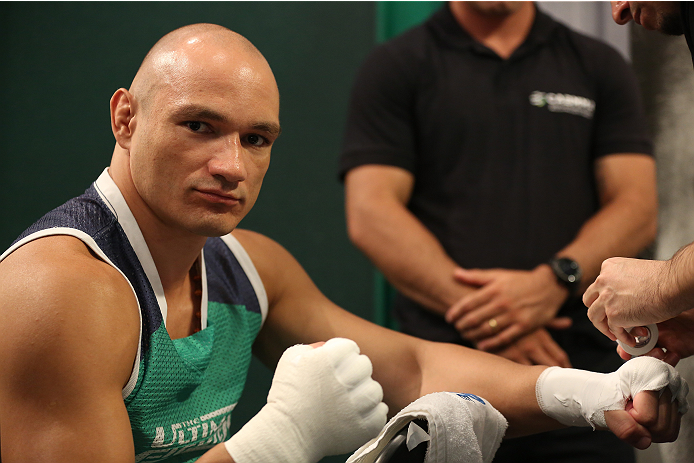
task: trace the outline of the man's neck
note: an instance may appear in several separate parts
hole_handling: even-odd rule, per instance
[[[125,162],[126,158],[122,156],[113,160],[109,169],[109,173],[123,195],[129,208],[136,220],[155,264],[165,293],[176,292],[188,283],[190,269],[195,263],[199,256],[206,240],[204,237],[197,236],[183,230],[177,230],[161,222],[140,197],[132,182],[129,173],[129,164]]]
[[[450,2],[451,11],[456,20],[474,39],[492,50],[503,59],[507,59],[525,40],[530,31],[536,14],[535,7],[531,2],[524,3],[518,10],[507,15],[501,15],[487,14],[477,11],[466,2]]]

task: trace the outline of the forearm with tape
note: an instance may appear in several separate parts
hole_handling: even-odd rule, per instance
[[[627,401],[642,391],[662,391],[666,387],[670,388],[673,399],[678,401],[680,414],[686,413],[688,406],[687,400],[688,386],[673,367],[652,357],[639,357],[630,360],[614,372],[606,374],[574,369],[551,367],[543,371],[536,383],[536,395],[539,406],[545,414],[563,424],[570,426],[588,426],[606,428],[604,412],[610,410],[625,409]]]

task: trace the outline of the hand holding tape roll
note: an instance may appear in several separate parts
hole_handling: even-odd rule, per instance
[[[626,352],[634,357],[643,355],[648,353],[656,346],[658,339],[658,329],[656,324],[650,324],[641,328],[648,330],[648,334],[644,336],[635,336],[636,344],[634,347],[628,345],[618,340],[618,343],[622,348]],[[626,331],[630,332],[635,328],[633,327]]]

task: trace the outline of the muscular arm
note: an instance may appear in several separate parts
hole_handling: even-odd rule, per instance
[[[256,343],[255,352],[264,362],[272,366],[286,347],[298,343],[311,343],[337,337],[353,339],[374,364],[374,377],[384,388],[384,399],[393,414],[420,396],[435,391],[449,390],[476,393],[490,400],[507,418],[511,425],[509,433],[525,433],[558,426],[541,412],[535,399],[535,382],[543,367],[530,367],[519,365],[493,355],[458,346],[430,343],[374,325],[337,307],[321,294],[301,267],[282,247],[266,238],[248,231],[238,230],[233,233],[248,251],[259,272],[268,293],[270,312]],[[450,368],[456,364],[461,368]]]
[[[384,400],[390,407],[391,416],[419,396],[436,391],[460,391],[474,393],[490,401],[509,421],[508,436],[516,436],[561,427],[559,423],[545,415],[539,406],[536,397],[536,383],[544,367],[519,365],[497,356],[459,346],[428,342],[385,329],[357,317],[337,307],[321,294],[300,266],[281,246],[262,236],[251,232],[239,230],[233,232],[249,253],[267,290],[270,308],[267,320],[254,346],[256,355],[269,365],[274,365],[285,347],[298,343],[310,343],[337,337],[353,339],[374,364],[373,377],[383,386]],[[622,438],[633,443],[650,436],[647,431],[635,422],[624,410],[605,413],[611,429]],[[666,428],[672,431],[673,424],[668,413]],[[662,405],[671,410],[666,398]],[[657,410],[658,406],[651,403],[650,410]]]
[[[557,254],[561,256],[568,256],[578,261],[583,271],[583,277],[581,291],[585,290],[599,274],[602,261],[613,256],[635,256],[655,239],[657,228],[657,197],[654,159],[648,156],[635,154],[616,154],[600,158],[596,163],[596,184],[601,205],[600,210],[584,224],[574,240]]]
[[[348,233],[353,243],[383,272],[386,277],[401,293],[442,316],[450,306],[464,295],[471,293],[472,287],[454,281],[453,272],[457,265],[447,254],[437,239],[406,207],[412,192],[414,177],[409,171],[397,167],[382,165],[364,165],[349,171],[345,179],[345,195]]]
[[[133,439],[121,392],[130,375],[138,345],[139,319],[135,299],[126,281],[111,267],[93,257],[81,242],[72,237],[50,237],[31,242],[7,257],[0,265],[0,350],[0,399],[1,457],[3,462],[134,462]]]

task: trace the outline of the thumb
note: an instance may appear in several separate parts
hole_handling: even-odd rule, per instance
[[[464,269],[459,267],[454,270],[453,276],[455,280],[461,283],[476,286],[482,286],[492,281],[492,277],[487,271],[478,269]]]
[[[647,429],[640,424],[632,417],[630,413],[624,410],[613,410],[609,411],[605,411],[605,421],[609,429],[620,439],[630,444],[637,449],[643,450],[649,447],[652,441],[651,435]]]

